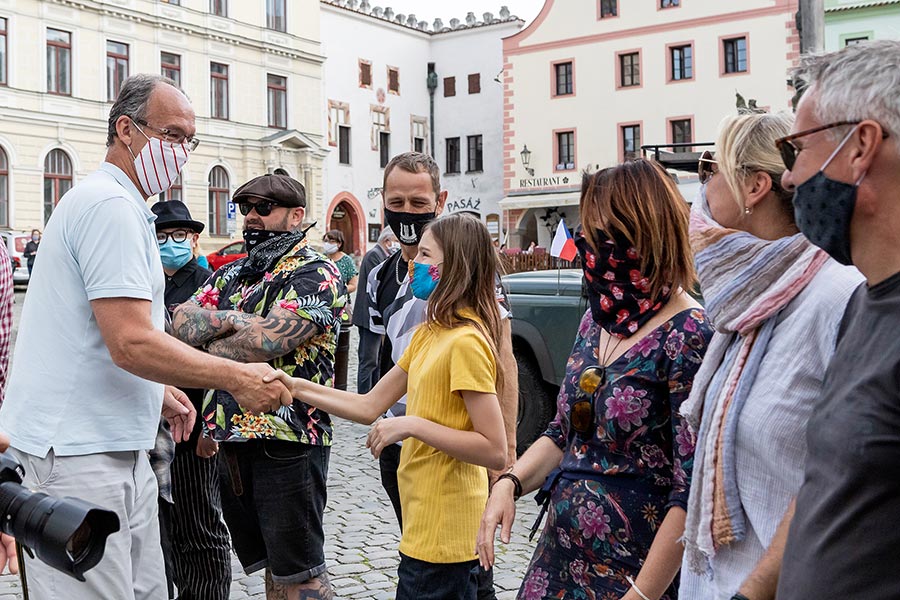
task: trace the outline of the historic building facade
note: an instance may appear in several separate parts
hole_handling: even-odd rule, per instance
[[[415,149],[433,155],[441,167],[443,187],[449,192],[447,212],[469,212],[484,221],[498,241],[501,237],[500,201],[503,196],[503,100],[500,73],[502,69],[502,39],[517,32],[524,23],[504,8],[497,16],[487,13],[478,18],[471,12],[463,21],[424,23],[413,15],[395,14],[393,10],[351,0],[321,0],[323,53],[325,57],[325,119],[326,143],[330,152],[326,161],[325,201],[315,217],[329,228],[343,230],[348,252],[361,253],[375,241],[383,223],[381,188],[385,166],[392,156]]]
[[[328,147],[322,121],[322,56],[319,39],[319,3],[315,1],[271,0],[252,2],[220,0],[0,0],[0,227],[21,230],[43,227],[63,193],[98,166],[104,158],[108,112],[124,78],[135,73],[161,73],[176,80],[192,100],[197,117],[197,136],[201,141],[177,183],[165,196],[185,200],[196,218],[208,224],[203,240],[206,249],[221,246],[234,236],[239,219],[229,219],[229,202],[233,189],[252,177],[281,168],[307,185],[310,216],[319,212],[323,201],[323,169]]]
[[[704,142],[714,141],[720,119],[736,110],[736,93],[772,110],[787,110],[792,92],[786,85],[787,72],[799,55],[799,39],[795,26],[796,0],[747,0],[738,4],[716,0],[598,0],[591,2],[546,1],[538,17],[527,28],[504,40],[504,198],[502,202],[505,226],[511,233],[510,246],[527,247],[531,242],[547,247],[561,215],[572,228],[579,219],[578,202],[582,171],[608,167],[640,153],[641,145]]]

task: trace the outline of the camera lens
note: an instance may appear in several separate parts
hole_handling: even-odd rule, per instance
[[[74,562],[79,562],[84,560],[88,554],[91,548],[91,541],[93,532],[90,523],[85,520],[81,525],[73,534],[66,544],[66,551],[70,559]]]

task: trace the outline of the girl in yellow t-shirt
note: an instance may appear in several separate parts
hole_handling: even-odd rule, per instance
[[[498,370],[497,349],[492,340],[500,339],[500,318],[494,289],[498,260],[487,229],[481,222],[467,215],[453,215],[433,221],[422,235],[415,262],[411,263],[411,288],[415,296],[427,301],[426,321],[418,328],[401,360],[369,393],[362,396],[325,387],[278,372],[266,380],[281,379],[298,399],[338,416],[369,425],[406,393],[407,415],[378,421],[373,427],[366,442],[376,459],[385,447],[403,440],[398,476],[403,518],[397,599],[474,599],[476,594],[475,570],[475,540],[489,491],[486,468],[501,470],[506,462],[506,438],[497,395],[504,378]]]

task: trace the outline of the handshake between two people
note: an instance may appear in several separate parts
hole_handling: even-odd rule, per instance
[[[293,396],[282,380],[274,377],[276,371],[266,363],[239,364],[227,382],[228,386],[223,388],[229,391],[240,406],[251,413],[258,414],[275,411],[281,406],[290,406],[293,402]],[[165,386],[162,416],[167,420],[174,440],[180,442],[188,440],[197,418],[196,409],[183,391],[173,386]]]

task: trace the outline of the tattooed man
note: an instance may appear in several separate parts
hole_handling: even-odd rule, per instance
[[[293,375],[332,386],[336,340],[345,315],[346,291],[335,264],[307,246],[300,228],[305,212],[306,200],[303,185],[284,175],[264,175],[247,182],[234,193],[234,200],[244,217],[244,238],[249,256],[221,267],[193,297],[175,311],[173,326],[177,337],[214,355],[244,362],[264,361]],[[330,416],[295,399],[293,404],[261,415],[241,408],[226,390],[210,390],[203,403],[204,434],[221,443],[222,507],[235,550],[247,574],[266,568],[267,600],[333,598],[324,558],[323,514],[326,501],[326,479],[332,431]]]

